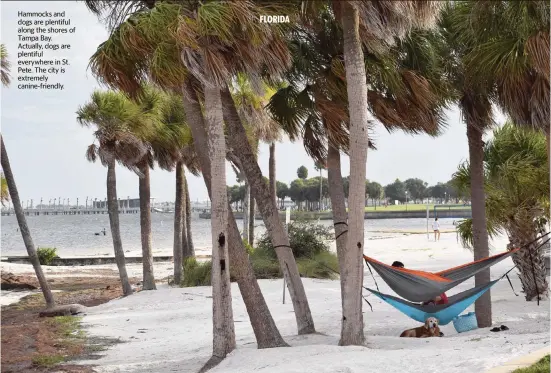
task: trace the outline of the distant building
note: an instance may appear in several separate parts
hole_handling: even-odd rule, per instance
[[[119,199],[119,209],[130,208],[139,208],[140,206],[140,199],[138,198],[134,198],[130,199]],[[106,203],[108,203],[104,200],[105,201],[93,201],[92,203],[92,207],[96,209],[105,209],[106,207]],[[151,202],[153,203],[154,198],[151,198]]]

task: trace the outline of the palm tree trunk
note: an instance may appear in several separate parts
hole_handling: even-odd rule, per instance
[[[315,329],[308,301],[286,231],[279,215],[275,200],[271,197],[268,185],[264,182],[261,170],[257,162],[236,109],[231,93],[226,87],[222,92],[222,100],[224,111],[224,120],[230,132],[229,140],[232,148],[239,159],[245,175],[251,187],[252,196],[251,205],[255,200],[258,205],[266,227],[269,234],[287,284],[293,305],[299,334],[315,333]]]
[[[256,339],[258,348],[271,348],[288,346],[281,336],[268,307],[254,274],[252,266],[240,235],[235,218],[230,208],[228,212],[228,248],[232,269],[232,273],[236,278]],[[211,195],[210,162],[207,151],[207,138],[202,111],[196,93],[188,82],[185,82],[183,93],[183,103],[194,141],[194,146],[198,156],[203,177],[210,197]]]
[[[109,161],[107,168],[107,205],[114,250],[115,260],[118,268],[124,296],[127,296],[133,293],[128,277],[125,265],[125,259],[120,232],[118,204],[116,185],[115,158]]]
[[[248,238],[248,242],[252,247],[254,244],[255,236],[255,232],[256,208],[256,203],[255,199],[251,196],[249,207],[250,211],[249,212],[249,216],[248,225],[249,223],[248,233],[249,237]]]
[[[182,167],[182,179],[183,177],[182,184],[183,188],[182,193],[182,222],[181,220],[182,228],[182,242],[181,244],[183,261],[193,255],[190,255],[190,251],[187,228],[187,202],[185,192],[185,171]]]
[[[49,286],[41,266],[24,213],[20,200],[16,184],[2,136],[0,134],[1,147],[0,160],[8,188],[9,194],[11,197],[15,214],[17,219],[19,228],[28,254],[29,259],[33,267],[45,299],[47,308],[51,308],[55,306],[55,300]]]
[[[482,138],[483,132],[472,123],[467,122],[467,135],[468,139],[471,176],[471,198],[473,237],[474,257],[475,261],[480,260],[489,256],[489,248],[487,228],[484,186],[484,144]],[[489,290],[478,299],[475,303],[475,311],[479,327],[490,327],[492,323],[491,290]],[[491,280],[490,273],[490,268],[480,272],[475,275],[475,286],[479,286],[487,283]]]
[[[191,204],[189,190],[187,180],[185,173],[185,168],[183,171],[185,194],[186,206],[185,204],[186,211],[185,220],[186,224],[187,240],[189,250],[189,254],[191,257],[195,257],[195,252],[193,240],[192,229],[191,225],[192,215]]]
[[[363,329],[362,296],[363,270],[362,257],[364,249],[364,203],[368,138],[368,116],[366,75],[362,47],[359,35],[359,19],[358,10],[346,2],[342,2],[342,19],[344,43],[344,53],[350,121],[350,167],[349,190],[349,222],[346,254],[343,265],[347,270],[343,280],[343,314],[340,345],[362,345],[365,340]]]
[[[220,89],[205,86],[205,107],[207,127],[208,150],[211,167],[210,171],[211,179],[211,221],[212,243],[212,277],[213,315],[213,358],[222,359],[236,347],[235,333],[232,306],[229,258],[227,244],[228,216],[228,207],[225,165],[226,151]]]
[[[275,147],[276,147],[274,142],[273,141],[270,145],[269,150],[269,176],[270,190],[272,198],[276,201],[276,205],[277,205],[277,201],[276,197],[277,193],[276,182],[276,168],[275,151]]]
[[[151,240],[152,235],[151,230],[150,179],[150,169],[148,164],[145,161],[140,169],[144,176],[139,178],[140,217],[141,238],[142,248],[143,283],[143,290],[156,290],[153,267],[153,258]]]
[[[177,286],[182,282],[183,261],[182,239],[183,229],[183,204],[182,204],[184,197],[182,174],[184,165],[181,161],[176,164],[176,195],[175,200],[174,223],[174,240],[173,247],[174,269],[174,282]]]
[[[543,250],[543,247],[538,247],[542,242],[534,242],[537,232],[534,228],[530,235],[517,228],[510,234],[510,249],[520,247],[524,247],[512,256],[513,263],[516,265],[519,271],[519,278],[521,282],[526,301],[532,301],[537,300],[538,296],[542,300],[548,297],[549,287],[546,276],[546,268]]]
[[[347,215],[345,203],[345,199],[343,181],[341,172],[340,151],[329,142],[328,157],[327,163],[328,169],[328,180],[331,203],[336,241],[336,246],[339,266],[341,289],[341,301],[344,305],[344,288],[345,280],[348,275],[347,269],[345,266],[345,261],[347,237]]]
[[[243,239],[247,241],[250,245],[249,238],[250,240],[249,233],[249,218],[250,210],[249,205],[251,201],[250,185],[248,183],[246,179],[245,180],[245,196],[243,204],[243,228],[242,235]]]

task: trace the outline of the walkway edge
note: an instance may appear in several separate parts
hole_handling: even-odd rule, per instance
[[[537,362],[546,355],[550,354],[550,345],[542,348],[529,354],[523,356],[510,361],[500,366],[495,367],[488,370],[484,373],[509,373],[519,368],[525,368]]]

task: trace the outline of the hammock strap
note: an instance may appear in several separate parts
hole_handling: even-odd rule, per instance
[[[348,230],[345,230],[343,231],[339,234],[336,236],[335,240],[336,240],[344,234],[348,232]]]
[[[507,273],[505,276],[507,279],[510,285],[512,290],[515,295],[515,296],[519,296],[518,295],[515,291],[511,281]]]
[[[364,258],[364,262],[365,261],[371,275],[373,279],[378,292],[380,293],[380,290],[377,283],[373,273],[368,262]]]

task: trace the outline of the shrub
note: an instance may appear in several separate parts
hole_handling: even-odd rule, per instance
[[[302,258],[297,260],[298,269],[302,277],[325,279],[336,279],[339,271],[337,255],[331,252],[320,252],[311,259],[307,258]]]
[[[211,261],[198,262],[195,258],[187,258],[184,263],[182,285],[183,287],[204,286],[211,286],[211,270],[212,266]]]
[[[327,242],[333,240],[334,237],[329,227],[300,220],[290,223],[288,229],[290,244],[294,255],[297,260],[301,258],[312,258],[322,252],[329,252],[329,246]],[[257,250],[264,250],[269,253],[273,258],[277,257],[267,231],[260,239],[257,244]]]
[[[38,248],[37,250],[37,254],[39,261],[41,265],[50,265],[53,263],[54,259],[59,258],[56,248]]]
[[[299,272],[302,277],[306,277],[322,279],[333,279],[337,277],[338,267],[338,260],[335,253],[327,252],[320,252],[311,258],[302,258],[297,261]],[[188,258],[184,264],[184,271],[181,287],[206,286],[211,286],[211,261],[197,262],[195,258]],[[275,279],[283,277],[277,259],[273,258],[272,253],[265,250],[255,249],[250,258],[254,273],[257,279]],[[231,281],[235,281],[235,277],[231,273],[231,263],[230,266],[230,275]]]

